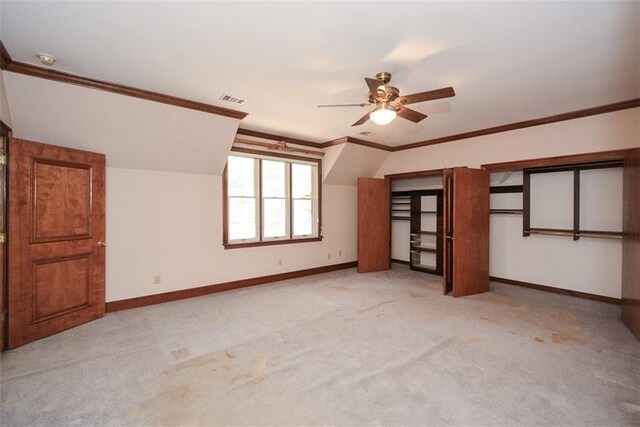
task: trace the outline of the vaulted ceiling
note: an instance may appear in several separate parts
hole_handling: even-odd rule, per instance
[[[58,57],[58,70],[248,112],[240,127],[319,142],[349,136],[394,146],[632,99],[640,97],[640,2],[276,2],[1,2],[0,37],[15,61],[37,64],[35,52],[45,52]],[[456,97],[411,106],[430,116],[418,124],[399,119],[384,127],[369,122],[357,128],[350,125],[368,111],[363,108],[318,109],[317,104],[358,103],[366,100],[365,78],[384,70],[393,73],[393,81],[403,95],[453,85]],[[224,93],[248,99],[245,105],[234,105],[218,99]],[[371,137],[358,135],[362,131],[375,132]]]

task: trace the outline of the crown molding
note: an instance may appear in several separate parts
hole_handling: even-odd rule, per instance
[[[277,141],[284,141],[289,144],[293,144],[316,148],[322,148],[321,144],[309,141],[265,132],[257,131],[252,130],[243,128],[238,128],[237,135],[241,135],[248,136],[265,139]]]
[[[535,168],[548,167],[600,162],[611,162],[622,161],[637,148],[631,148],[629,149],[624,149],[584,153],[550,157],[521,160],[486,164],[481,165],[481,168],[492,172],[496,172],[514,170],[519,170],[527,168]]]
[[[248,113],[238,111],[199,102],[141,89],[109,82],[83,77],[68,73],[48,68],[44,68],[21,62],[13,61],[0,40],[0,66],[4,70],[33,77],[41,78],[88,88],[100,90],[160,103],[204,112],[237,119],[243,119]]]
[[[46,69],[21,62],[11,61],[4,70],[16,73],[83,87],[100,90],[141,99],[170,105],[204,112],[237,119],[243,119],[248,113],[238,111],[203,103],[145,90],[113,83],[78,76],[71,74],[50,69]]]
[[[618,111],[633,108],[640,107],[640,98],[636,98],[625,101],[579,110],[523,121],[473,131],[407,144],[393,147],[392,151],[400,151],[465,139],[492,134],[505,132],[525,128],[543,125],[595,115]]]
[[[471,138],[564,121],[628,109],[640,107],[640,97],[625,101],[579,110],[492,127],[396,146],[389,146],[348,136],[320,143],[263,132],[239,128],[236,134],[278,141],[315,148],[325,148],[346,143],[351,143],[389,152],[395,152]],[[239,119],[243,119],[248,113],[238,111],[131,87],[89,78],[82,77],[67,73],[14,61],[0,39],[0,69],[17,73],[100,90],[209,113]]]

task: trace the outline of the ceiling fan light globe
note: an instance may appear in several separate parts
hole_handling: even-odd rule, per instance
[[[389,109],[380,108],[382,109],[377,109],[370,114],[370,119],[375,123],[379,125],[384,125],[388,124],[396,118],[396,111]]]

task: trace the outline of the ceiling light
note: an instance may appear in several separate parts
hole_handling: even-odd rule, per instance
[[[37,53],[36,56],[40,61],[42,64],[48,66],[52,66],[57,60],[54,56],[44,53]]]
[[[396,117],[396,111],[389,108],[388,103],[382,102],[369,116],[371,120],[375,123],[379,125],[385,125],[393,121]]]

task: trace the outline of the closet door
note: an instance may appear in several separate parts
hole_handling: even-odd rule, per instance
[[[453,287],[453,209],[454,198],[453,192],[454,188],[453,183],[453,169],[445,169],[443,175],[443,245],[442,243],[443,251],[442,257],[443,259],[443,294],[446,295],[453,291]]]
[[[635,149],[624,161],[623,218],[623,254],[622,277],[622,320],[636,337],[640,340],[640,149]]]
[[[445,257],[444,294],[452,291],[454,297],[470,295],[489,291],[489,172],[485,170],[464,168],[455,168],[445,172]]]
[[[391,226],[390,207],[390,179],[358,178],[358,272],[361,273],[386,270],[390,268]]]

